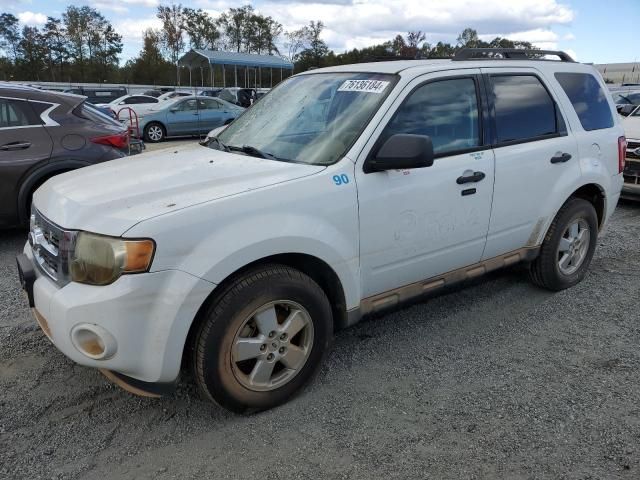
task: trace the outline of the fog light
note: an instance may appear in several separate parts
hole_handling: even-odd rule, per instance
[[[112,357],[116,352],[117,344],[113,336],[103,328],[96,325],[88,324],[82,324],[74,327],[71,332],[71,339],[74,347],[84,355],[95,360],[105,360]]]

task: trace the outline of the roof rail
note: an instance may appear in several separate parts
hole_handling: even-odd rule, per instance
[[[575,62],[568,54],[562,51],[529,49],[503,48],[463,48],[456,53],[453,58],[454,61],[477,60],[493,60],[497,59],[518,60],[547,60],[539,56],[546,55],[550,55],[557,56],[561,62]]]

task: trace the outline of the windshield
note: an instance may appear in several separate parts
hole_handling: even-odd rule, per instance
[[[292,77],[281,84],[234,121],[228,128],[218,135],[218,139],[233,150],[248,146],[265,153],[269,158],[318,165],[329,165],[341,159],[360,134],[393,86],[396,77],[391,75],[368,73],[318,73]]]

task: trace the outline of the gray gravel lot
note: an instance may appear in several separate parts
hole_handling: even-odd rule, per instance
[[[574,289],[554,294],[532,287],[519,267],[492,274],[467,286],[397,312],[364,322],[339,334],[319,378],[299,397],[278,409],[247,417],[236,416],[200,400],[192,384],[184,380],[174,396],[154,400],[135,397],[108,383],[97,371],[76,366],[57,351],[38,329],[19,290],[13,261],[26,236],[20,232],[0,232],[0,478],[214,478],[325,479],[606,478],[640,478],[640,206],[628,203],[619,206],[606,235],[602,238],[588,278]]]

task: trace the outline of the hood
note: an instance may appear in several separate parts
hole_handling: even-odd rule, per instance
[[[140,221],[198,204],[296,179],[322,171],[326,167],[282,162],[223,152],[196,144],[145,153],[79,169],[53,177],[37,190],[34,196],[34,206],[47,218],[65,229],[75,229],[110,235],[118,236]]]
[[[623,119],[622,123],[625,133],[626,139],[632,139],[636,140],[640,139],[640,116],[636,116],[632,117],[628,116]]]

